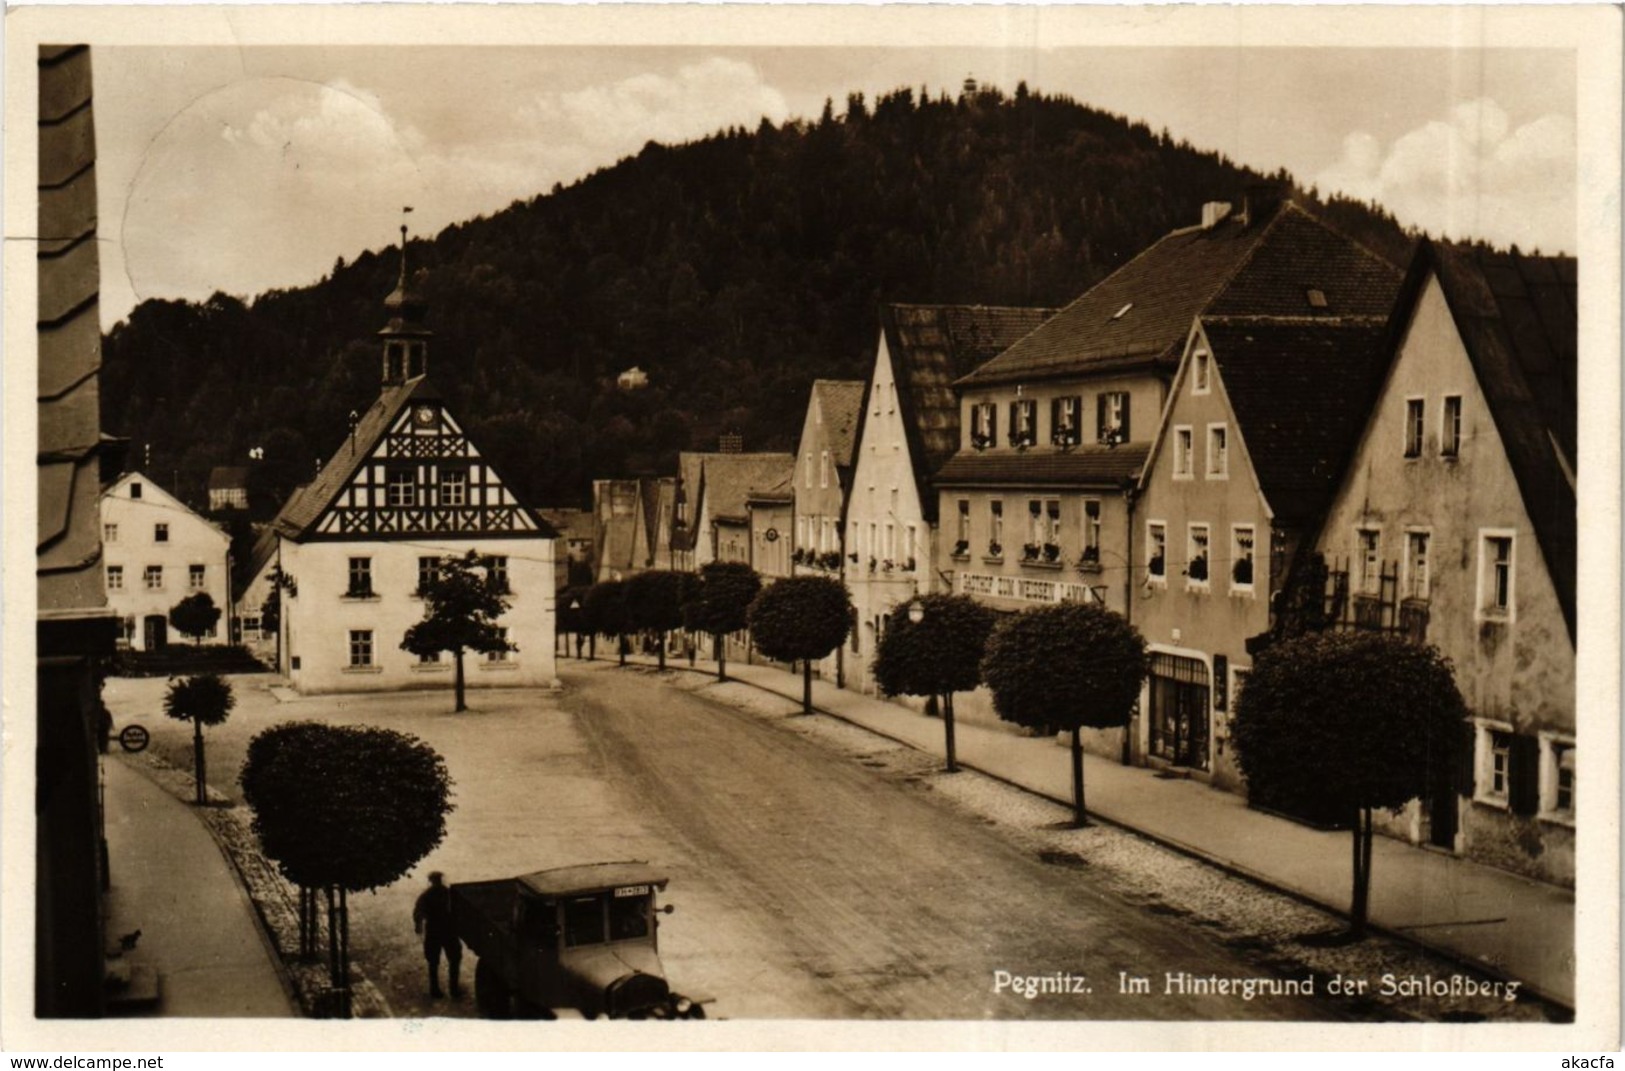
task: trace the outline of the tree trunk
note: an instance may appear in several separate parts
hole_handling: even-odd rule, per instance
[[[467,709],[465,699],[464,652],[460,649],[455,652],[455,673],[454,677],[455,699],[455,712],[463,712]]]
[[[726,667],[724,633],[714,633],[714,644],[715,654],[718,666],[718,681],[726,681]]]
[[[617,636],[617,644],[619,664],[622,668],[626,665],[627,655],[629,647],[629,639],[624,633]]]
[[[1074,797],[1074,827],[1085,828],[1089,825],[1086,814],[1085,805],[1083,764],[1083,754],[1081,744],[1081,729],[1075,726],[1071,732],[1071,760]]]
[[[954,713],[953,704],[953,692],[948,692],[943,695],[941,707],[943,714],[945,733],[946,771],[950,773],[957,772]]]
[[[201,721],[194,716],[193,720],[194,730],[194,767],[196,803],[201,806],[207,803],[205,756]]]
[[[1356,808],[1352,831],[1353,873],[1353,888],[1350,911],[1350,937],[1356,939],[1363,938],[1366,934],[1369,912],[1369,897],[1373,832],[1372,812],[1370,808]]]
[[[803,701],[803,715],[809,715],[813,712],[811,701],[812,659],[803,659],[804,690]]]
[[[663,630],[659,632],[658,657],[658,668],[663,673],[666,669],[666,651],[668,635],[667,631]]]
[[[589,634],[588,641],[588,660],[595,660],[596,656],[596,633]]]

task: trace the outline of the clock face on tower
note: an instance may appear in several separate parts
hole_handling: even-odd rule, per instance
[[[433,407],[426,405],[419,405],[415,410],[414,415],[414,419],[417,425],[422,426],[429,426],[435,423],[435,411]]]

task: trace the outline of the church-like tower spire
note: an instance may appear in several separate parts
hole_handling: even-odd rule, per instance
[[[402,237],[399,280],[396,289],[384,300],[389,319],[385,327],[378,333],[383,342],[383,385],[388,388],[426,374],[428,346],[432,333],[424,324],[428,305],[411,284],[407,261],[408,227],[403,223],[400,228]]]

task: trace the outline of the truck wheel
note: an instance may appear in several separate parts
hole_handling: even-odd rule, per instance
[[[497,968],[482,960],[477,964],[475,979],[475,1000],[477,1009],[484,1018],[504,1020],[511,1018],[513,1001],[511,991]]]
[[[704,1006],[696,1003],[690,1009],[686,1017],[691,1020],[703,1020],[707,1018],[706,1012]]]

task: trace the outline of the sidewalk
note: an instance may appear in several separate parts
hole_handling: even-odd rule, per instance
[[[300,1014],[287,995],[249,899],[210,833],[188,806],[142,775],[116,754],[104,758],[106,829],[112,886],[108,899],[107,939],[116,947],[118,936],[140,929],[138,945],[121,958],[157,969],[162,995],[155,1014],[168,1017],[295,1017]]]
[[[1458,960],[1516,980],[1547,999],[1574,1007],[1574,903],[1573,892],[1379,835],[1373,845],[1371,924]],[[1350,833],[1322,831],[1248,808],[1243,797],[1190,780],[1158,778],[1150,769],[1128,766],[1085,754],[1085,785],[1089,814],[1342,914],[1347,910],[1351,885]],[[1069,751],[1048,738],[1032,738],[956,721],[956,751],[960,764],[1070,806],[1072,797]],[[813,680],[814,708],[927,753],[944,754],[942,722],[901,706]],[[802,676],[729,660],[728,678],[801,702]],[[715,663],[700,663],[694,671],[715,675]],[[651,666],[655,658],[636,654],[628,660]],[[668,669],[687,669],[686,660],[668,659]]]

